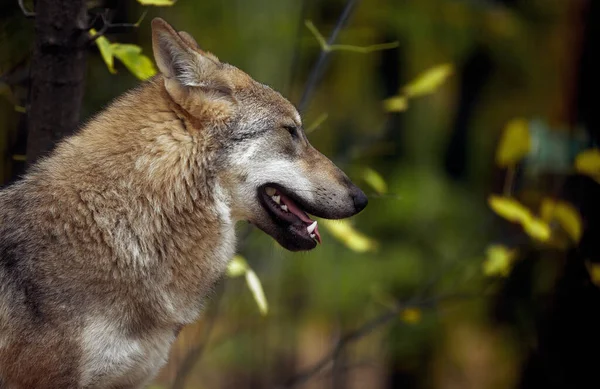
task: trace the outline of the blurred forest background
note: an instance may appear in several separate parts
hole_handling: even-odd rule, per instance
[[[94,0],[86,2],[88,23],[83,32],[90,40],[83,49],[84,102],[69,113],[84,122],[116,97],[153,73],[153,66],[140,54],[152,58],[149,20],[158,15],[196,38],[202,47],[276,89],[300,106],[310,141],[348,173],[370,195],[369,207],[349,223],[323,223],[323,244],[310,253],[287,253],[261,232],[240,225],[239,256],[207,305],[203,319],[181,331],[168,363],[154,383],[153,388],[575,388],[600,387],[597,371],[600,346],[600,261],[598,241],[600,154],[597,150],[599,114],[595,108],[598,63],[591,52],[599,44],[600,3],[590,0],[209,0],[154,1],[158,6],[135,0]],[[30,155],[28,132],[36,118],[30,109],[30,63],[35,40],[35,2],[12,0],[0,2],[0,181],[5,185],[23,173]],[[319,41],[329,37],[339,27],[334,47]]]

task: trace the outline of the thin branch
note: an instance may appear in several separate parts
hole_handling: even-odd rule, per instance
[[[336,44],[329,46],[329,51],[345,51],[358,53],[365,54],[377,51],[387,50],[399,47],[399,41],[395,41],[393,42],[383,43],[366,46],[361,46],[341,44]]]
[[[369,334],[375,330],[391,321],[408,308],[419,308],[436,305],[443,301],[458,299],[463,299],[466,297],[482,297],[479,295],[452,294],[452,295],[441,296],[430,298],[424,298],[420,300],[412,299],[405,303],[398,303],[395,307],[367,322],[360,327],[343,335],[336,343],[334,347],[320,360],[312,366],[288,380],[289,381],[277,389],[285,389],[292,388],[305,383],[331,364],[344,349],[345,347]]]
[[[32,11],[27,10],[27,9],[24,4],[24,0],[18,0],[18,4],[23,14],[26,18],[34,18],[36,15],[36,13]]]
[[[328,117],[328,113],[322,113],[322,114],[318,116],[316,120],[308,127],[305,129],[305,133],[308,134],[319,128]]]
[[[387,43],[376,44],[367,46],[361,46],[342,44],[329,44],[318,30],[312,21],[306,19],[305,23],[306,27],[310,30],[319,44],[322,50],[326,52],[337,51],[346,51],[359,53],[364,54],[376,51],[386,50],[398,47],[400,42],[396,41]]]
[[[310,73],[306,86],[300,101],[298,108],[301,113],[305,110],[309,101],[320,78],[327,59],[330,52],[323,49],[322,47],[320,54]],[[351,13],[358,1],[359,0],[348,0],[342,13],[339,18],[333,31],[325,43],[329,46],[333,45],[335,42],[339,33],[348,20]]]
[[[109,29],[116,28],[138,28],[145,17],[147,13],[147,10],[145,10],[135,23],[113,23],[108,16],[108,9],[105,12],[99,15],[102,20],[103,24],[101,28],[94,35],[90,36],[88,43],[92,43],[100,37],[106,34]]]

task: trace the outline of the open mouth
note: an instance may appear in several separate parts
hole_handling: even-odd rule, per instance
[[[274,236],[283,246],[289,249],[293,249],[304,250],[314,248],[317,243],[321,243],[321,238],[318,228],[317,221],[312,220],[302,208],[298,199],[294,200],[294,194],[275,184],[270,184],[262,186],[258,189],[260,201],[263,207],[267,212],[276,226],[278,231],[274,231],[277,236]]]

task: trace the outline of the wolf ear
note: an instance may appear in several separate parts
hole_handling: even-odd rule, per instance
[[[179,31],[178,34],[179,36],[188,46],[197,50],[201,50],[199,45],[193,37],[188,33],[184,31]]]
[[[164,76],[169,79],[175,79],[185,86],[202,86],[210,84],[210,79],[218,70],[220,63],[216,57],[211,54],[203,52],[195,40],[188,33],[182,32],[178,33],[166,22],[160,18],[155,18],[152,22],[152,33],[153,49],[155,60],[159,69]]]

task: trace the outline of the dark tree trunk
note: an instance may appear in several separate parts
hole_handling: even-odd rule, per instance
[[[27,161],[30,166],[40,157],[48,153],[60,139],[74,132],[78,123],[84,87],[87,31],[86,33],[87,13],[85,0],[37,0],[35,7],[35,44],[31,66],[31,80],[28,115],[29,125],[27,148]]]

